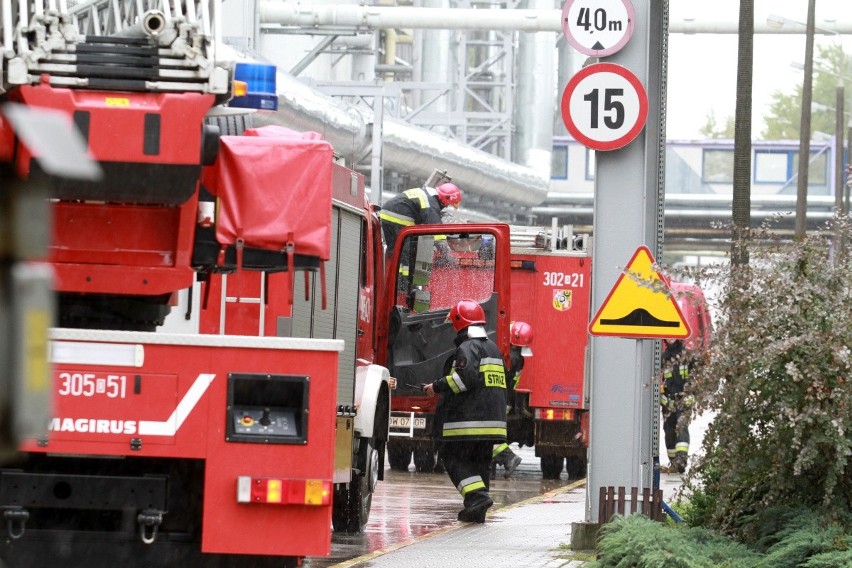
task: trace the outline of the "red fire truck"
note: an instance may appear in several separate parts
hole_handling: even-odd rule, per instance
[[[237,132],[250,121],[219,106],[230,97],[230,71],[212,61],[211,16],[219,13],[216,6],[170,3],[171,11],[131,14],[135,29],[116,35],[79,34],[70,15],[21,1],[1,14],[16,39],[4,45],[2,102],[59,110],[78,128],[104,175],[99,180],[51,179],[6,122],[0,122],[0,158],[24,178],[47,178],[51,187],[52,234],[47,259],[54,270],[58,325],[50,333],[54,407],[43,434],[25,442],[18,460],[0,472],[0,505],[6,529],[0,556],[5,566],[252,566],[297,564],[302,557],[328,555],[331,530],[359,530],[367,523],[374,486],[382,476],[390,400],[389,371],[376,362],[384,257],[377,218],[364,197],[364,177],[336,163],[330,144],[314,136],[263,128]],[[167,333],[159,330],[179,294],[189,308],[182,312],[189,332]]]
[[[544,479],[558,479],[564,467],[570,478],[582,477],[586,471],[589,426],[588,373],[588,327],[591,303],[591,257],[587,249],[588,236],[564,236],[554,242],[542,229],[514,228],[515,235],[512,256],[512,319],[528,322],[534,328],[533,355],[526,359],[516,397],[519,403],[509,417],[509,442],[535,447]]]
[[[436,399],[422,396],[420,385],[445,374],[454,351],[452,326],[439,323],[453,297],[469,297],[481,302],[486,311],[488,333],[498,341],[508,362],[508,330],[512,320],[528,321],[535,331],[532,357],[527,359],[517,391],[517,403],[508,418],[509,441],[535,447],[545,478],[558,478],[566,466],[571,477],[585,474],[588,425],[587,327],[590,313],[591,258],[582,243],[582,237],[562,236],[554,229],[502,226],[501,233],[492,235],[484,231],[449,236],[445,246],[439,240],[432,265],[431,237],[408,236],[409,264],[411,276],[398,282],[397,313],[391,324],[388,369],[399,380],[392,406],[388,457],[391,468],[405,471],[413,460],[417,471],[432,471],[437,460],[431,433]],[[440,288],[454,290],[451,298],[432,289],[440,283]]]

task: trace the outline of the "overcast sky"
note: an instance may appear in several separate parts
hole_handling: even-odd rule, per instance
[[[696,34],[692,35],[671,33],[669,41],[667,123],[667,138],[671,140],[703,138],[698,131],[706,122],[707,115],[713,111],[719,125],[735,113],[737,58],[737,38],[735,34]],[[754,72],[752,138],[757,140],[765,126],[762,117],[767,113],[771,94],[778,89],[789,94],[803,79],[803,71],[795,69],[790,63],[804,63],[805,34],[756,34],[754,41]],[[696,21],[738,21],[739,0],[717,0],[700,2],[696,0],[670,0],[670,23],[692,16]],[[808,1],[804,0],[755,0],[755,23],[762,22],[771,14],[802,22],[806,22]],[[816,0],[816,27],[827,19],[849,19],[849,0]],[[815,35],[815,55],[819,46],[838,42],[838,35]],[[843,38],[845,51],[852,54],[852,39],[848,35]],[[845,16],[840,13],[845,8]]]

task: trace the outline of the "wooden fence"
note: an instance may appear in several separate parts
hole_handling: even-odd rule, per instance
[[[656,521],[662,521],[663,517],[662,505],[663,501],[663,491],[659,489],[642,488],[641,500],[639,496],[639,490],[636,486],[631,488],[628,500],[625,487],[600,487],[599,512],[598,521],[606,524],[615,513],[624,516],[628,514],[640,513]],[[626,509],[629,501],[629,511]]]

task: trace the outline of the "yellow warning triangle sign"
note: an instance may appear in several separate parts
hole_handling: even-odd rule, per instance
[[[636,251],[624,271],[592,320],[588,330],[590,334],[598,336],[613,336],[633,338],[687,338],[690,334],[690,330],[676,300],[670,293],[667,280],[654,269],[655,262],[648,248],[641,245]]]

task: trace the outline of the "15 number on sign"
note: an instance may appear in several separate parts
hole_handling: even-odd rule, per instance
[[[619,129],[624,123],[624,116],[625,118],[624,106],[620,101],[614,100],[617,97],[621,97],[625,94],[623,89],[608,88],[604,90],[604,112],[614,112],[614,116],[604,116],[603,119],[605,126],[610,129]],[[589,102],[591,106],[590,119],[590,128],[595,129],[599,128],[599,89],[594,89],[583,96],[583,100]]]

